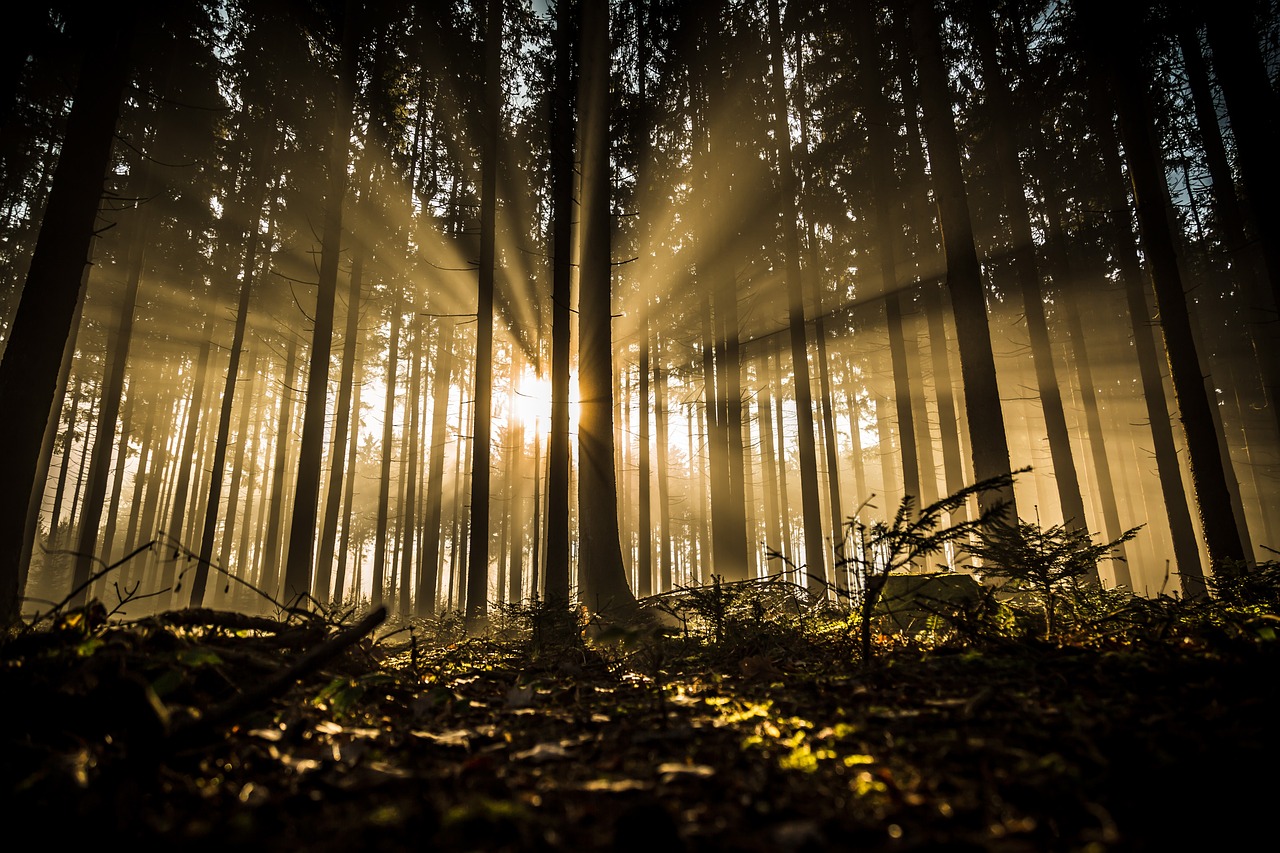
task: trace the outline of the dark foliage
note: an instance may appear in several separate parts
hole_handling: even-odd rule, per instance
[[[1280,565],[1220,572],[1206,600],[1147,599],[1087,584],[1060,587],[1057,629],[1046,636],[1039,602],[1010,594],[995,598],[920,594],[912,605],[928,617],[903,630],[878,614],[872,659],[861,656],[861,613],[838,602],[807,602],[801,589],[777,579],[681,589],[646,601],[650,621],[600,624],[576,609],[536,603],[499,609],[482,635],[465,635],[460,614],[383,625],[382,614],[288,614],[279,620],[192,609],[120,624],[97,602],[9,635],[0,648],[6,812],[44,830],[57,846],[111,842],[146,848],[285,850],[1153,850],[1176,846],[1231,848],[1265,829],[1266,786],[1247,782],[1280,758],[1274,720],[1280,687],[1276,634]]]

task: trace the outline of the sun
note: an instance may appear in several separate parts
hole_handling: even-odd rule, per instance
[[[515,419],[522,423],[526,430],[538,429],[539,425],[549,422],[551,411],[551,385],[548,377],[539,377],[530,370],[526,370],[521,375],[516,386],[513,390],[511,401],[511,410]]]
[[[552,393],[550,376],[537,376],[532,370],[526,369],[520,376],[513,391],[510,404],[512,416],[522,424],[527,431],[535,430],[546,431],[549,427],[551,412]],[[570,416],[571,430],[576,426],[577,406],[577,391],[576,374],[570,374]]]

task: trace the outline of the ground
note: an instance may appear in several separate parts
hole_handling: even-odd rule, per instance
[[[350,613],[259,619],[212,611],[180,611],[140,621],[116,622],[98,607],[64,613],[13,633],[0,647],[3,808],[10,828],[33,830],[54,849],[107,842],[129,849],[294,851],[525,850],[800,851],[1132,851],[1242,847],[1270,836],[1280,754],[1280,651],[1258,619],[1191,631],[1182,623],[1107,636],[921,642],[876,634],[872,657],[863,660],[856,621],[779,619],[756,603],[753,612],[694,630],[688,620],[596,629],[526,610],[466,636],[455,618],[424,622]]]

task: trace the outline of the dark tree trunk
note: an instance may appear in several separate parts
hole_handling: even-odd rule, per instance
[[[639,500],[637,533],[639,537],[636,596],[649,597],[653,592],[653,538],[651,514],[652,500],[651,496],[650,425],[650,344],[647,305],[643,310],[645,315],[641,322],[639,345],[640,349],[639,368],[639,409],[638,496]]]
[[[262,173],[260,156],[266,148],[260,148],[250,179],[256,184],[256,199],[245,207],[246,221],[250,223],[242,268],[233,335],[221,403],[209,491],[200,546],[200,553],[191,584],[191,605],[197,607],[203,606],[209,566],[212,559],[221,499],[226,453],[239,370],[248,321],[249,308],[257,266],[258,242],[259,230],[257,225],[262,206],[265,183]],[[229,516],[225,522],[230,526],[232,522]]]
[[[387,562],[387,529],[389,514],[391,467],[394,446],[393,437],[399,338],[402,311],[400,290],[397,286],[391,313],[387,363],[385,378],[386,394],[384,404],[384,417],[382,435],[379,493],[375,531],[374,559],[372,571],[371,607],[376,607],[383,603],[385,592],[385,570]]]
[[[447,442],[447,419],[453,355],[454,327],[441,324],[436,335],[436,364],[432,379],[432,419],[425,506],[426,520],[424,528],[427,533],[423,561],[420,569],[416,600],[416,614],[420,619],[435,615],[437,608],[436,590],[440,554],[443,481],[444,449]]]
[[[613,384],[611,235],[609,148],[610,42],[608,0],[584,0],[582,20],[583,60],[581,110],[583,121],[581,260],[579,307],[579,514],[580,522],[579,575],[581,598],[590,611],[626,615],[636,607],[621,555],[613,421]]]
[[[1193,100],[1201,143],[1211,180],[1212,197],[1221,246],[1233,277],[1250,299],[1247,306],[1240,308],[1247,319],[1255,359],[1264,385],[1267,403],[1272,421],[1280,427],[1280,343],[1268,331],[1270,324],[1276,320],[1278,308],[1273,290],[1264,283],[1268,279],[1261,243],[1250,240],[1245,228],[1245,218],[1235,187],[1197,31],[1190,23],[1184,21],[1179,30],[1179,43]]]
[[[572,101],[573,5],[569,0],[558,0],[554,39],[554,75],[552,99],[551,132],[552,261],[551,418],[548,445],[546,500],[546,546],[544,582],[544,597],[551,606],[567,605],[570,596],[569,515],[569,408],[572,260],[571,256],[574,198],[574,122]]]
[[[942,56],[937,15],[932,0],[914,0],[911,9],[911,32],[919,65],[921,102],[946,259],[947,282],[956,323],[962,377],[975,478],[979,481],[1011,474],[1010,458],[989,330],[985,293],[974,241],[967,194],[962,173],[960,149],[952,112],[952,97]],[[1006,520],[1018,518],[1012,486],[986,491],[979,495],[979,507],[985,512],[1004,502]]]
[[[1124,290],[1145,405],[1152,437],[1153,447],[1175,562],[1179,575],[1198,578],[1203,576],[1199,550],[1185,493],[1153,331],[1154,322],[1145,296],[1140,265],[1130,224],[1129,204],[1123,188],[1124,178],[1119,158],[1119,145],[1109,108],[1105,108],[1106,92],[1099,78],[1090,78],[1092,109],[1090,119],[1094,132],[1098,135],[1103,174],[1102,181],[1109,214],[1110,241],[1115,253]]]
[[[342,38],[339,75],[335,98],[334,124],[330,144],[320,270],[309,364],[307,391],[283,592],[285,603],[296,604],[311,593],[314,549],[322,464],[334,311],[342,232],[343,200],[346,193],[349,140],[358,61],[360,0],[346,0],[342,21]]]
[[[823,538],[808,354],[805,309],[801,274],[794,170],[791,156],[784,77],[783,45],[778,0],[769,0],[769,12],[773,124],[778,146],[778,167],[782,205],[783,247],[788,304],[789,326],[797,419],[802,508],[804,522],[806,587],[811,595],[822,597],[826,595],[827,571]]]
[[[42,222],[16,314],[10,327],[0,370],[0,407],[7,415],[0,419],[0,444],[8,455],[7,480],[0,499],[0,624],[10,624],[19,618],[22,591],[19,586],[28,501],[34,487],[40,447],[54,396],[56,382],[80,294],[123,93],[129,73],[129,49],[137,8],[130,5],[118,8],[88,7],[81,34],[87,41],[62,147]]]
[[[102,395],[89,470],[88,487],[81,509],[75,565],[72,580],[72,590],[79,589],[90,577],[96,559],[104,559],[110,555],[99,553],[100,527],[123,393],[126,368],[133,331],[134,316],[148,230],[145,214],[137,224],[139,231],[135,236],[129,274],[115,327],[107,345],[103,381],[99,391]],[[70,603],[75,606],[83,605],[88,589],[81,589]],[[120,439],[127,442],[127,434]]]
[[[995,29],[990,13],[981,7],[970,18],[978,46],[987,97],[995,127],[990,139],[1000,178],[1000,187],[1013,271],[1022,297],[1023,315],[1026,322],[1059,501],[1065,526],[1076,531],[1088,531],[1088,525],[1053,356],[1031,221],[1025,194],[1025,183],[1016,139],[1017,125],[1009,83],[997,54]]]
[[[348,441],[358,444],[358,408],[353,410],[354,380],[357,352],[360,341],[359,309],[363,275],[364,250],[360,248],[353,262],[350,274],[343,344],[342,364],[334,420],[329,473],[324,516],[319,540],[315,589],[315,597],[319,602],[341,601],[341,585],[330,586],[345,480],[355,473],[345,469]]]
[[[266,528],[263,534],[263,545],[259,586],[266,593],[274,598],[278,595],[280,529],[282,524],[286,474],[289,456],[288,450],[292,440],[294,377],[297,367],[298,340],[294,335],[288,335],[285,362],[280,380],[280,408],[276,423],[275,445],[270,495],[268,502],[270,508]]]
[[[657,446],[657,467],[659,514],[659,526],[658,531],[660,552],[658,592],[672,590],[673,578],[672,531],[670,505],[670,478],[668,452],[670,438],[668,428],[668,399],[663,344],[664,339],[660,334],[655,341],[656,354],[654,371],[656,436]]]
[[[246,466],[252,464],[249,457],[256,436],[251,439],[255,394],[258,388],[257,353],[250,347],[246,347],[246,355],[248,359],[246,372],[249,382],[247,393],[241,396],[240,415],[236,432],[236,451],[231,464],[231,477],[228,490],[228,502],[219,550],[219,564],[243,579],[244,569],[241,561],[232,561],[231,556],[232,545],[237,527],[248,527],[252,503],[252,489],[247,490],[243,515],[237,523],[241,489]]]
[[[18,594],[26,589],[31,559],[37,538],[49,473],[62,419],[62,413],[75,352],[75,344],[84,306],[84,292],[90,266],[87,262],[83,268],[80,293],[76,303],[55,386],[55,393],[47,418],[41,445],[38,465],[27,506],[27,518],[19,563]],[[80,382],[78,378],[72,405],[72,421],[78,405]],[[51,521],[50,534],[56,532],[57,518],[55,513]],[[65,471],[65,455],[62,469]]]
[[[1256,4],[1240,2],[1205,4],[1204,11],[1213,64],[1224,98],[1236,147],[1246,202],[1261,247],[1270,283],[1273,304],[1280,307],[1280,212],[1275,202],[1280,195],[1280,165],[1276,161],[1276,151],[1280,149],[1280,102],[1259,47],[1258,26],[1252,12]]]
[[[337,559],[336,575],[332,598],[338,602],[346,601],[344,595],[347,578],[347,565],[352,534],[353,500],[355,493],[355,473],[359,448],[360,399],[365,369],[359,345],[353,355],[356,367],[352,382],[351,419],[350,439],[346,449],[347,457],[345,483],[345,492],[342,500],[343,516]],[[353,599],[359,600],[358,576],[354,576]]]
[[[185,535],[187,505],[191,487],[191,478],[196,457],[196,446],[200,422],[203,416],[204,397],[212,345],[212,334],[213,320],[206,318],[201,334],[201,346],[196,362],[194,377],[187,414],[181,453],[177,461],[178,469],[177,481],[171,501],[168,534],[174,545],[183,548],[189,548]],[[161,583],[162,590],[170,590],[175,604],[180,600],[178,588],[174,588],[175,568],[173,561],[166,561]]]
[[[424,351],[422,321],[416,314],[411,322],[410,364],[410,380],[406,406],[407,423],[402,432],[402,451],[405,455],[405,475],[402,479],[404,494],[399,506],[401,553],[399,612],[402,617],[408,617],[412,610],[412,599],[415,589],[412,579],[413,575],[414,537],[417,530],[416,514],[417,510],[418,452],[421,443],[419,433],[419,415],[421,400],[421,379]]]
[[[1232,511],[1229,490],[1195,344],[1168,216],[1168,191],[1152,129],[1152,120],[1144,73],[1137,57],[1127,51],[1107,51],[1105,70],[1116,109],[1140,230],[1140,234],[1165,338],[1165,348],[1176,398],[1187,441],[1188,460],[1211,566],[1221,561],[1244,561],[1245,553]],[[1182,574],[1184,593],[1192,598],[1206,595],[1203,574]],[[1101,12],[1090,3],[1087,12]]]
[[[488,0],[485,46],[485,103],[483,120],[479,279],[478,287],[476,361],[472,441],[470,542],[466,594],[466,620],[469,628],[478,627],[487,616],[488,605],[490,506],[494,283],[496,259],[496,195],[501,107],[501,44],[503,17],[503,0]]]

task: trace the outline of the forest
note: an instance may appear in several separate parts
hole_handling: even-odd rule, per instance
[[[1215,562],[1265,559],[1276,537],[1276,224],[1268,199],[1276,181],[1275,19],[1269,6],[1210,15],[1192,2],[1119,10],[1075,3],[620,2],[575,12],[512,0],[497,4],[187,2],[127,15],[35,6],[17,16],[6,78],[3,192],[3,436],[11,470],[0,516],[4,609],[12,616],[96,598],[127,616],[198,605],[254,611],[303,601],[381,605],[406,618],[460,610],[477,619],[499,605],[572,594],[595,609],[711,580],[788,576],[813,594],[854,585],[850,520],[891,520],[907,498],[917,509],[987,479],[1019,471],[1010,488],[972,497],[947,518],[972,518],[1000,498],[1008,517],[1122,542],[1095,580],[1142,594],[1201,594]],[[980,564],[948,545],[936,568],[972,572]]]
[[[1037,0],[212,0],[87,5],[58,1],[7,10],[0,101],[0,625],[0,744],[9,809],[81,834],[194,849],[561,850],[1150,850],[1273,834],[1256,774],[1280,758],[1273,717],[1279,699],[1280,533],[1280,19],[1275,2]]]

